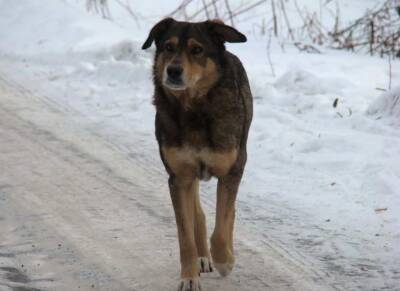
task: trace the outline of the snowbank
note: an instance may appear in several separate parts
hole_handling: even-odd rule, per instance
[[[114,45],[128,40],[132,40],[131,34],[109,21],[105,21],[98,17],[93,15],[89,15],[82,10],[64,1],[44,1],[24,1],[14,1],[0,0],[0,27],[8,29],[0,29],[0,50],[12,54],[35,55],[40,54],[76,52],[102,50]]]
[[[377,118],[388,118],[393,120],[400,125],[400,85],[391,90],[384,93],[375,100],[370,106],[367,111],[367,114],[375,116]]]
[[[345,88],[349,86],[349,82],[344,79],[338,78],[337,77],[323,78],[303,69],[295,68],[285,73],[276,81],[275,86],[280,89],[286,90],[288,92],[293,92],[302,93],[306,95],[324,94],[331,93],[342,93]]]

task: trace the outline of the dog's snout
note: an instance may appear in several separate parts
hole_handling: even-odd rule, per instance
[[[167,71],[168,77],[174,80],[180,80],[181,77],[183,72],[183,69],[181,65],[170,65],[167,67]]]
[[[184,69],[181,63],[176,62],[172,62],[166,66],[165,73],[163,77],[163,84],[168,88],[175,90],[183,90],[186,88],[185,79],[183,75]]]

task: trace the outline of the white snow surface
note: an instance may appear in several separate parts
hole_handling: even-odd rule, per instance
[[[400,125],[400,87],[398,86],[384,93],[376,99],[376,101],[371,104],[367,112],[371,115],[376,116],[376,118],[385,118],[391,120],[395,124]]]
[[[240,57],[247,71],[254,98],[254,117],[248,144],[249,159],[238,197],[237,224],[247,235],[240,238],[249,247],[262,253],[268,243],[277,245],[282,253],[318,274],[330,288],[341,290],[400,290],[400,86],[400,62],[393,60],[391,73],[386,59],[323,49],[323,54],[304,54],[288,46],[284,53],[273,43],[271,56],[276,76],[271,74],[267,59],[265,41],[250,36],[248,43],[228,45],[228,49]],[[100,133],[128,150],[139,144],[144,150],[143,154],[166,179],[158,154],[154,133],[154,109],[151,104],[152,92],[151,69],[154,50],[141,51],[140,46],[151,27],[149,20],[141,28],[119,25],[87,13],[78,1],[45,0],[10,1],[0,0],[0,72],[11,80],[61,106],[73,109],[84,117],[81,126]],[[202,184],[203,197],[215,197],[214,183]],[[141,13],[151,15],[152,21],[162,11],[159,6],[156,14],[145,4]],[[366,9],[373,1],[354,1],[355,10],[362,6]],[[382,94],[381,89],[387,90],[390,74],[393,90]],[[168,193],[164,187],[165,197],[168,202]],[[337,98],[337,107],[332,106]]]

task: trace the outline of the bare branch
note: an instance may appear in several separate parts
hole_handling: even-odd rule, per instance
[[[230,21],[232,26],[234,26],[233,15],[230,7],[229,0],[225,0],[226,7],[228,11]]]
[[[271,45],[271,40],[272,36],[270,31],[267,44],[267,57],[271,70],[271,74],[272,72],[273,77],[276,77],[274,68],[271,57],[271,53],[270,49]]]

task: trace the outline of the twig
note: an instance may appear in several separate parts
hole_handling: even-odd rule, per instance
[[[371,29],[370,35],[371,33],[370,40],[370,52],[371,56],[372,56],[374,52],[373,47],[373,45],[375,41],[375,32],[374,23],[373,19],[371,19],[370,24],[370,31]]]
[[[86,7],[89,12],[93,9],[94,9],[96,14],[101,14],[101,16],[105,19],[111,20],[111,13],[108,4],[108,0],[86,0]]]
[[[225,0],[226,8],[227,8],[230,20],[232,26],[234,26],[233,15],[229,4],[229,0]]]
[[[296,9],[298,13],[298,14],[302,20],[303,23],[306,23],[306,20],[298,4],[297,0],[294,0],[294,2]]]
[[[286,11],[285,5],[283,0],[280,0],[281,5],[281,9],[283,13],[284,17],[288,30],[290,36],[293,42],[294,40],[295,42],[295,38],[293,34],[293,31],[290,24]]]
[[[207,19],[210,19],[210,15],[208,11],[207,4],[205,0],[202,0],[203,6],[205,8],[203,8],[205,12]]]
[[[387,89],[391,90],[392,86],[392,67],[391,56],[389,53],[388,57],[389,65],[389,88]]]
[[[108,0],[100,0],[100,6],[102,15],[104,19],[108,19],[111,20],[111,14],[108,3]]]
[[[232,16],[235,17],[249,11],[266,2],[266,0],[261,0],[259,1],[258,1],[241,9],[238,9],[234,14],[233,12]]]
[[[271,70],[271,74],[272,72],[273,77],[276,77],[274,68],[271,57],[271,53],[270,49],[271,45],[271,31],[269,34],[267,45],[267,57]]]
[[[204,7],[198,10],[197,11],[186,18],[189,22],[190,21],[194,19],[203,12],[204,12]],[[207,3],[206,5],[207,9],[212,5],[214,4],[212,3]],[[185,6],[184,8],[185,10],[187,6]]]
[[[396,109],[398,102],[399,104],[400,99],[400,95],[396,96],[394,96],[394,100],[393,104],[391,108],[391,114],[393,114],[395,109]]]
[[[321,23],[323,22],[322,15],[323,15],[322,2],[321,4],[322,0],[319,0],[319,11],[320,9],[319,14],[320,14],[319,17],[319,22]]]
[[[321,51],[315,47],[309,44],[304,44],[299,42],[295,42],[294,44],[300,51],[304,51],[308,53],[316,53],[321,54]]]
[[[217,5],[217,1],[219,0],[212,0],[212,3],[213,5],[215,18],[219,18],[219,15]]]
[[[271,0],[272,9],[273,17],[273,22],[274,34],[276,38],[278,36],[278,32],[277,19],[276,13],[275,0]]]
[[[394,57],[400,57],[400,18],[396,9],[399,5],[399,0],[386,0],[377,5],[346,27],[341,27],[340,18],[340,6],[336,0],[336,14],[326,4],[334,0],[319,0],[319,12],[310,13],[300,8],[297,0],[270,0],[271,20],[265,17],[261,18],[262,23],[253,25],[261,28],[261,35],[272,29],[275,37],[279,39],[279,43],[284,50],[283,44],[288,39],[300,49],[309,52],[320,52],[312,44],[327,45],[333,48],[350,50],[356,52],[367,52],[383,56],[388,53]],[[238,23],[239,16],[247,13],[249,17],[253,17],[248,12],[267,2],[269,6],[268,0],[237,1],[239,5],[232,6],[230,0],[183,0],[180,5],[169,15],[183,17],[188,21],[206,17],[217,17],[228,22],[233,26]],[[290,3],[294,4],[296,10],[302,24],[297,27],[292,25],[289,13]],[[333,17],[333,27],[325,28],[322,21],[327,15]],[[242,21],[248,16],[240,17]],[[98,2],[102,0],[86,0]],[[311,43],[304,46],[304,42]]]
[[[178,7],[169,14],[169,16],[173,16],[177,14],[185,7],[189,4],[195,0],[184,0]]]
[[[129,0],[126,0],[126,3],[124,3],[120,0],[115,0],[115,2],[121,6],[123,8],[132,16],[135,21],[138,28],[140,28],[140,24],[139,20],[137,16],[133,10],[129,2]]]

